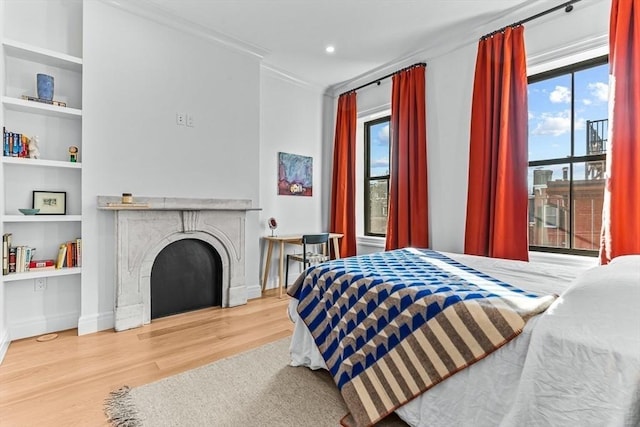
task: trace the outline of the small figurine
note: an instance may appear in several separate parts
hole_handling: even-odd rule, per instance
[[[28,144],[28,148],[29,158],[36,159],[40,158],[40,153],[38,143],[39,145],[39,137],[36,135],[29,139]]]
[[[68,151],[69,151],[70,158],[69,159],[70,162],[77,162],[77,158],[78,148],[75,146],[70,146]]]

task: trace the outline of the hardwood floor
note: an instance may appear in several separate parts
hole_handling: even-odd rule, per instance
[[[16,341],[11,344],[0,368],[0,427],[25,426],[108,426],[102,410],[103,401],[111,391],[125,385],[133,387],[152,382],[265,344],[291,335],[293,326],[286,313],[289,297],[278,298],[273,291],[268,291],[263,298],[251,300],[246,305],[230,308],[211,308],[159,319],[144,327],[116,333],[112,330],[81,336],[74,330],[61,332],[57,339],[47,342],[38,342],[33,338]]]

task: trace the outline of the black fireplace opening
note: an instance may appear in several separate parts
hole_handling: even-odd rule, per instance
[[[184,312],[215,306],[222,306],[222,260],[217,251],[209,243],[196,239],[182,239],[169,244],[159,253],[154,261],[151,272],[151,319],[163,317]]]

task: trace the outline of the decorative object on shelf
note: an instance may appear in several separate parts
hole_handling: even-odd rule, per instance
[[[69,152],[69,161],[74,163],[77,162],[78,147],[74,146],[70,146],[68,150]]]
[[[22,95],[22,99],[26,100],[31,101],[39,102],[62,107],[66,107],[66,103],[61,101],[49,100],[43,99],[36,97],[26,95]]]
[[[36,214],[41,210],[39,209],[21,208],[18,209],[22,214],[27,215],[34,215]]]
[[[313,161],[312,157],[303,156],[294,154],[278,152],[278,195],[312,196],[312,165]]]
[[[133,198],[131,193],[122,193],[122,199],[121,197],[122,204],[129,204],[133,203]]]
[[[271,230],[271,235],[273,238],[274,234],[274,231],[277,227],[277,222],[275,218],[274,217],[270,217],[268,221],[268,225]]]
[[[37,214],[62,215],[66,215],[66,192],[50,191],[33,191],[32,202],[33,208],[41,211]]]
[[[37,92],[38,98],[48,101],[52,101],[54,92],[54,77],[46,74],[37,73]]]
[[[39,144],[39,137],[36,135],[29,139],[28,146],[28,151],[29,157],[33,159],[37,159],[40,157]]]

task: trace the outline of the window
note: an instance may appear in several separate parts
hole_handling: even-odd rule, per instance
[[[529,201],[529,249],[557,252],[589,254],[595,255],[599,247],[604,188],[605,157],[607,149],[608,127],[608,57],[602,57],[530,77],[529,82],[529,162],[528,179]]]
[[[372,236],[386,236],[386,231],[388,208],[389,178],[390,152],[389,135],[390,115],[364,123],[365,154],[365,176],[364,191],[365,223],[364,227],[365,235]]]

